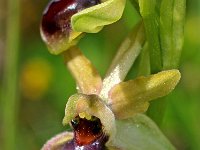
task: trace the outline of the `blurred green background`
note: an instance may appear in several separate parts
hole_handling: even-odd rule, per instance
[[[45,45],[41,39],[39,31],[39,26],[42,13],[48,1],[49,0],[21,0],[19,5],[20,11],[19,28],[17,27],[16,18],[12,18],[8,22],[8,1],[4,0],[0,0],[0,97],[0,122],[8,120],[13,115],[8,113],[13,111],[16,122],[11,123],[7,123],[11,126],[6,126],[0,123],[0,149],[3,144],[7,133],[12,134],[13,125],[16,129],[16,140],[14,140],[15,146],[11,149],[22,150],[39,150],[46,140],[58,133],[70,129],[62,126],[62,119],[64,115],[64,110],[68,97],[76,92],[75,83],[65,66],[61,56],[54,56],[49,53]],[[163,122],[161,128],[164,133],[179,150],[195,150],[200,149],[200,83],[200,0],[188,0],[187,3],[185,30],[185,40],[180,65],[180,70],[182,74],[182,78],[180,83],[176,89],[167,97],[167,106]],[[129,2],[127,2],[126,8],[122,19],[118,22],[112,25],[105,27],[99,34],[88,34],[80,41],[79,46],[83,52],[92,62],[96,67],[102,76],[104,75],[114,54],[120,43],[140,18]],[[3,97],[5,89],[3,85],[6,76],[13,76],[17,75],[17,91],[16,100],[13,107],[13,102]],[[6,51],[9,44],[7,41],[8,37],[7,30],[14,27],[17,35],[19,32],[19,47],[13,48],[13,52],[8,57]],[[8,65],[5,61],[5,57],[12,61],[12,55],[17,55],[18,60],[15,66],[16,71],[8,75],[3,76]],[[129,74],[128,78],[134,78],[136,72],[133,68]],[[13,17],[18,14],[12,11]],[[9,5],[15,5],[15,1],[13,0],[13,4]],[[14,37],[11,31],[10,35]],[[11,82],[10,85],[16,84]],[[135,66],[137,67],[137,61]]]

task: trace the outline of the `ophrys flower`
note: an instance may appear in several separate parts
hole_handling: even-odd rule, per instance
[[[51,0],[44,11],[41,23],[40,31],[43,39],[47,45],[50,53],[55,54],[59,54],[64,51],[77,44],[81,36],[85,32],[90,33],[94,33],[98,32],[102,29],[104,25],[110,24],[120,19],[122,15],[126,0]]]

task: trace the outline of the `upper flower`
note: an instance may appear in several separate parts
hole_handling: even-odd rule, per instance
[[[94,33],[98,32],[102,29],[104,25],[107,25],[117,21],[121,18],[125,4],[126,0],[51,0],[47,6],[43,14],[41,25],[40,29],[42,38],[48,46],[49,51],[53,54],[58,54],[77,44],[83,32]]]

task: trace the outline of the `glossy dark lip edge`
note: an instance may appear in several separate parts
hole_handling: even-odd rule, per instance
[[[58,2],[62,0],[52,0],[50,1],[49,1],[42,13],[42,15],[45,15],[49,9],[50,5],[54,2]]]
[[[50,33],[44,29],[42,21],[43,20],[43,16],[46,15],[49,9],[53,3],[61,1],[62,0],[53,0],[49,1],[44,10],[42,14],[42,16],[40,20],[40,34],[42,38],[45,43],[48,43],[48,45],[52,45],[49,43],[54,43],[49,41],[53,40],[57,40],[53,37],[58,34],[58,35],[62,34],[60,35],[64,34],[60,31],[56,31],[55,33]],[[102,2],[101,0],[97,0],[98,2],[98,4],[88,7],[87,7],[83,9],[77,10],[77,12],[71,16],[69,23],[71,26],[71,19],[73,15],[91,7],[101,4]],[[73,31],[72,27],[67,30],[69,30],[68,33],[69,34]],[[75,0],[76,2],[79,0]],[[62,35],[65,37],[64,35],[66,34]]]
[[[109,138],[109,136],[106,136],[104,133],[103,136],[102,136],[98,139],[90,144],[85,145],[81,145],[81,146],[76,143],[74,138],[70,140],[64,144],[63,143],[62,150],[78,150],[76,149],[80,150],[78,149],[89,150],[107,150],[106,144]]]

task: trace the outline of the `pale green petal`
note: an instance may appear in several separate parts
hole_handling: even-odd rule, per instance
[[[109,135],[109,140],[113,138],[115,135],[116,130],[115,129],[115,119],[114,115],[110,109],[105,104],[97,95],[88,95],[80,94],[76,94],[72,96],[71,96],[68,101],[66,105],[65,112],[65,116],[63,120],[63,125],[67,124],[73,119],[77,116],[83,113],[88,114],[95,117],[99,118],[103,126],[104,132]]]
[[[121,150],[176,150],[173,146],[167,139],[152,120],[145,115],[141,114],[137,114],[137,115],[129,119],[116,121],[117,131],[115,139],[112,143],[113,147],[117,147]]]
[[[134,80],[132,80],[125,82],[120,83],[112,88],[109,95],[110,105],[112,110],[118,119],[119,118],[127,118],[132,116],[137,113],[144,112],[147,110],[148,106],[148,101],[164,96],[171,92],[175,87],[179,81],[181,76],[179,71],[174,69],[174,70],[163,71],[156,74],[145,77],[139,77]]]
[[[122,43],[118,50],[118,51],[111,64],[103,81],[102,92],[101,90],[100,96],[104,99],[108,99],[108,93],[111,88],[115,85],[119,83],[124,80],[128,72],[138,56],[139,55],[142,48],[143,44],[145,40],[145,37],[143,24],[141,21],[125,39]]]
[[[66,65],[72,74],[78,84],[79,92],[86,94],[97,94],[100,92],[102,85],[102,81],[100,76],[95,68],[92,64],[81,52],[78,47],[73,47],[69,50],[65,52],[64,53],[64,57]]]
[[[84,32],[95,33],[99,31],[103,28],[104,25],[107,25],[115,22],[121,18],[123,11],[125,6],[126,0],[104,0],[101,4],[91,7],[81,11],[78,13],[72,16],[71,20],[72,22],[72,27],[75,31],[80,32]]]

